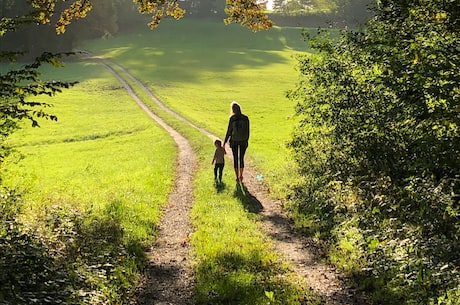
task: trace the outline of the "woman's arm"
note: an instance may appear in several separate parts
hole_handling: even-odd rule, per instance
[[[230,137],[231,137],[233,125],[232,124],[232,120],[233,116],[231,117],[230,118],[228,124],[227,131],[225,137],[223,146],[225,147],[225,145]]]

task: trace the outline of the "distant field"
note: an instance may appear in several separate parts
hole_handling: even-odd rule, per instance
[[[297,78],[295,55],[307,51],[308,44],[302,40],[302,28],[274,28],[270,30],[254,33],[238,25],[180,20],[161,23],[159,28],[153,30],[143,29],[138,32],[108,39],[89,42],[81,47],[108,58],[122,65],[144,82],[166,103],[178,112],[219,136],[223,137],[225,133],[230,104],[234,99],[241,104],[244,112],[250,116],[252,125],[250,144],[248,155],[262,169],[264,176],[278,180],[281,171],[285,175],[287,162],[286,158],[285,143],[289,138],[296,119],[292,118],[295,106],[285,98],[286,90],[293,88]]]

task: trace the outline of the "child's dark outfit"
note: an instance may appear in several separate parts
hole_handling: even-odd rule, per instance
[[[224,148],[220,146],[216,146],[216,148],[212,162],[214,165],[214,179],[218,179],[216,178],[219,177],[219,181],[222,182],[222,178],[223,170],[225,164],[225,160],[224,155],[225,157],[226,152]]]

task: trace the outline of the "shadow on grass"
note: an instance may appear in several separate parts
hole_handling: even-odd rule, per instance
[[[242,204],[244,208],[248,211],[252,213],[256,213],[257,214],[263,211],[264,208],[262,204],[255,196],[250,193],[245,185],[241,183],[236,183],[234,194],[234,198],[235,196]]]
[[[227,185],[223,182],[217,181],[219,180],[214,180],[214,188],[216,189],[216,193],[219,193],[217,194],[224,192],[224,191],[227,187]]]

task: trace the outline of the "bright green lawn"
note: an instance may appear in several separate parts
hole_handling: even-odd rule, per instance
[[[175,147],[171,138],[142,113],[117,81],[102,66],[89,64],[68,64],[66,68],[51,74],[58,79],[79,79],[82,83],[51,100],[55,105],[52,112],[58,115],[59,123],[43,122],[41,129],[26,129],[14,135],[12,140],[27,157],[20,162],[22,173],[11,167],[10,183],[29,186],[31,190],[26,200],[36,207],[30,215],[39,215],[40,208],[55,204],[66,205],[97,213],[110,213],[121,222],[128,239],[150,238],[159,218],[159,206],[166,201],[174,176]],[[253,33],[241,27],[201,23],[166,23],[156,30],[90,43],[84,47],[100,55],[110,57],[148,84],[167,104],[190,119],[220,136],[224,136],[231,101],[236,99],[251,118],[252,128],[249,156],[267,177],[274,179],[283,175],[288,163],[285,146],[295,121],[290,118],[294,107],[284,96],[287,89],[293,87],[296,77],[294,56],[303,46],[299,29],[274,29],[269,32]],[[225,167],[225,187],[217,188],[213,185],[211,160],[213,149],[211,141],[193,129],[169,117],[168,122],[188,137],[198,154],[199,167],[195,181],[195,200],[192,214],[195,231],[192,237],[197,285],[196,294],[198,304],[314,304],[315,299],[272,250],[266,237],[261,234],[257,216],[246,207],[248,195],[235,187],[230,163]]]
[[[54,70],[53,77],[59,78],[76,77],[82,82],[49,100],[55,106],[48,111],[58,116],[58,122],[41,121],[41,128],[25,128],[12,136],[10,141],[25,158],[17,165],[10,168],[10,184],[31,188],[26,197],[27,202],[40,206],[52,204],[71,205],[79,210],[103,213],[110,207],[118,207],[122,225],[133,239],[151,238],[153,227],[159,221],[160,206],[167,202],[167,196],[171,189],[174,177],[176,150],[173,140],[145,114],[132,100],[118,82],[101,65],[89,64],[67,64],[64,69]],[[65,71],[66,75],[59,74]]]
[[[127,34],[104,41],[94,41],[86,44],[84,48],[108,58],[122,65],[146,83],[163,101],[180,113],[220,137],[224,137],[229,114],[231,101],[236,100],[242,105],[243,112],[249,115],[251,120],[251,137],[248,155],[269,179],[276,180],[290,170],[285,144],[289,139],[296,120],[292,118],[295,105],[285,98],[286,91],[294,87],[297,77],[295,55],[306,50],[308,45],[302,40],[301,28],[274,28],[268,31],[254,33],[238,25],[226,26],[220,23],[196,22],[182,20],[178,22],[165,23],[153,31],[145,30],[135,34]]]

